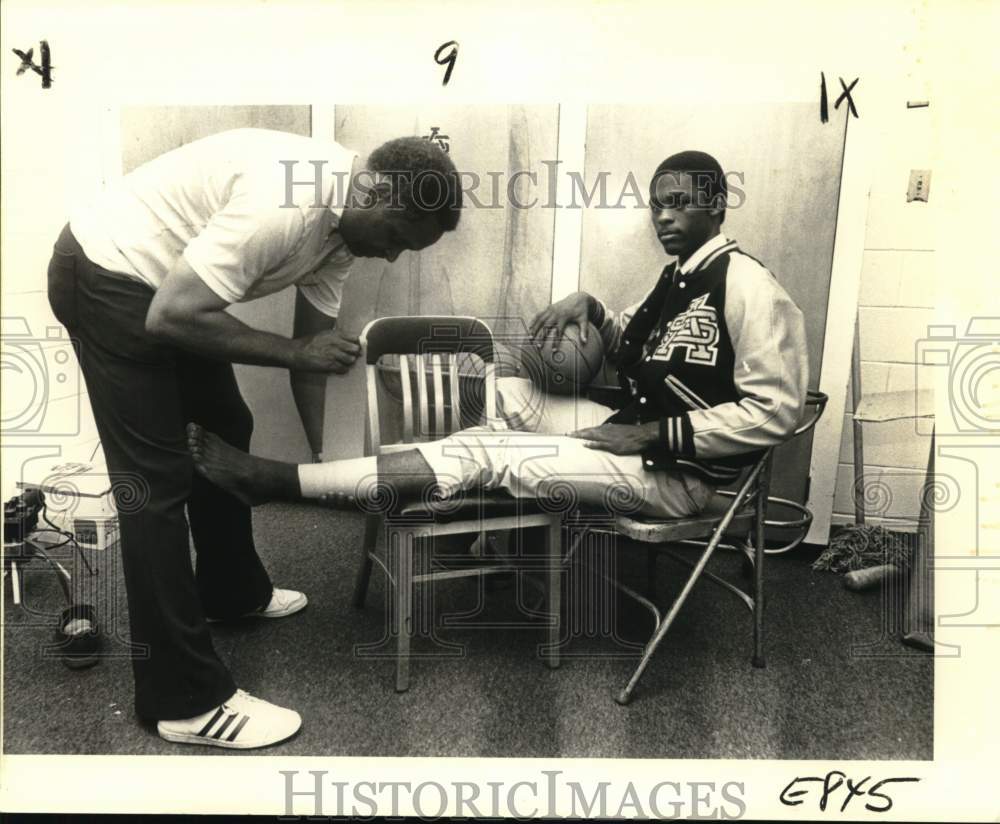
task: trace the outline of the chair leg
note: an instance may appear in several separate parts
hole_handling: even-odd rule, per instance
[[[754,649],[752,664],[754,668],[765,668],[765,661],[763,651],[763,631],[764,595],[763,579],[764,553],[764,540],[762,529],[755,537],[755,560],[753,573],[754,577],[754,607],[753,611],[754,627],[753,639],[754,643]]]
[[[632,693],[659,645],[667,633],[709,560],[720,542],[724,529],[724,525],[715,531],[681,591],[660,623],[654,635],[646,645],[640,661],[627,684],[614,698],[619,705],[627,705],[631,700]]]
[[[763,468],[758,481],[758,490],[755,505],[753,590],[754,588],[754,607],[753,611],[754,627],[753,637],[754,647],[752,666],[756,668],[765,668],[763,648],[763,622],[765,605],[764,594],[765,526],[769,465],[768,460]]]
[[[656,597],[656,581],[658,553],[653,547],[646,547],[646,595],[651,600]]]
[[[16,605],[20,605],[22,598],[22,586],[18,569],[17,563],[12,561],[10,565],[11,579],[13,602]]]
[[[558,668],[560,664],[561,622],[561,592],[562,570],[561,562],[562,524],[558,518],[553,518],[546,530],[547,596],[549,610],[552,616],[549,632],[547,662],[548,667],[552,669]]]
[[[395,544],[396,559],[395,610],[397,641],[396,679],[395,692],[405,692],[409,689],[410,645],[413,628],[413,547],[414,539],[412,533],[398,532],[390,536],[390,545]]]
[[[373,561],[368,552],[375,550],[380,522],[375,515],[369,514],[366,518],[363,542],[361,563],[357,572],[353,598],[353,604],[356,609],[362,609],[365,603],[373,566]]]

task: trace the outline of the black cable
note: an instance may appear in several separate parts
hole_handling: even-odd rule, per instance
[[[50,550],[60,548],[67,545],[72,542],[75,542],[75,537],[69,536],[71,537],[64,537],[64,540],[59,543],[48,545],[46,548]],[[48,533],[53,532],[60,535],[65,535],[64,531],[57,529],[37,529],[31,534],[34,536],[40,533]]]
[[[66,537],[66,539],[61,543],[54,545],[48,549],[60,548],[72,542],[76,550],[88,571],[91,576],[97,575],[95,571],[92,567],[84,554],[82,549],[74,533],[62,529],[55,525],[49,518],[47,514],[47,504],[43,501],[40,517],[51,529],[45,531],[53,531]]]

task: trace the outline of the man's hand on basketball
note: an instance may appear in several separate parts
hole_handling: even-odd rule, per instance
[[[567,325],[574,323],[578,325],[581,331],[581,341],[586,342],[588,316],[591,297],[585,292],[576,292],[551,305],[537,314],[530,324],[530,332],[532,339],[540,345],[554,331],[555,337],[553,345],[557,345],[560,341]]]
[[[344,375],[354,363],[361,352],[360,340],[355,336],[345,334],[339,328],[332,330],[327,330],[308,337],[298,339],[300,346],[295,369],[303,371],[328,372]]]
[[[659,438],[658,424],[654,422],[636,425],[607,423],[596,427],[586,428],[570,433],[570,436],[584,440],[586,447],[623,455],[638,454],[654,444]]]

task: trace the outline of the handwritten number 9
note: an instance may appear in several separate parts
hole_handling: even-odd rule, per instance
[[[448,41],[439,46],[435,53],[434,58],[435,62],[441,65],[447,65],[443,80],[442,85],[447,85],[449,81],[457,59],[458,49],[458,45],[457,41]]]

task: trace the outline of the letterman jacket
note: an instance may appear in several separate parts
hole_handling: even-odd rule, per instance
[[[808,382],[808,364],[803,315],[774,277],[763,265],[720,234],[709,240],[680,267],[668,265],[652,290],[637,304],[616,315],[596,300],[591,320],[599,328],[607,355],[616,366],[628,402],[607,423],[636,424],[659,421],[659,442],[642,453],[644,467],[651,471],[671,469],[690,472],[713,484],[729,484],[767,448],[788,439],[802,418]]]

